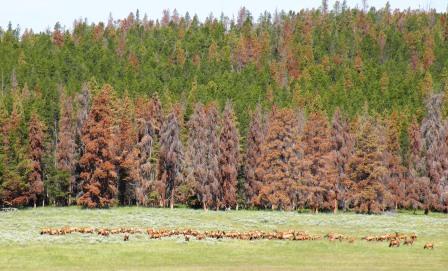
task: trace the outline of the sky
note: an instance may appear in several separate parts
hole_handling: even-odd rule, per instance
[[[12,0],[0,0],[0,26],[4,28],[11,22],[13,26],[19,25],[22,31],[26,28],[31,28],[36,32],[44,31],[48,28],[52,29],[56,22],[71,30],[74,19],[87,18],[88,22],[107,22],[110,13],[116,19],[125,18],[131,12],[135,12],[138,8],[142,17],[146,13],[150,19],[159,19],[162,15],[162,11],[166,9],[172,10],[176,9],[183,16],[187,11],[192,15],[196,14],[202,20],[212,13],[217,17],[222,13],[231,18],[236,15],[241,6],[246,7],[252,14],[254,18],[265,11],[286,10],[295,10],[317,8],[321,5],[322,0],[208,0],[102,0]],[[405,9],[435,9],[440,12],[446,12],[448,4],[448,0],[388,0],[392,8]],[[387,0],[367,0],[368,5],[378,8],[384,7]],[[347,0],[348,7],[361,7],[362,0]],[[329,0],[329,7],[333,6],[335,0]]]

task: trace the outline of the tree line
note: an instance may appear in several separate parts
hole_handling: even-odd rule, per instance
[[[394,113],[386,117],[369,115],[367,105],[361,114],[351,120],[338,108],[330,118],[322,111],[307,113],[301,108],[287,108],[274,105],[266,111],[259,105],[252,111],[248,130],[243,142],[239,130],[239,124],[230,99],[222,109],[215,101],[207,104],[196,103],[187,117],[185,103],[175,103],[163,107],[158,96],[130,98],[126,92],[122,97],[108,85],[95,89],[84,83],[83,90],[71,97],[64,88],[60,88],[60,116],[55,134],[50,133],[41,116],[32,110],[27,117],[24,109],[39,100],[38,94],[29,92],[28,88],[11,90],[12,103],[10,111],[5,102],[0,103],[1,122],[0,165],[0,201],[2,205],[25,206],[41,204],[68,205],[76,204],[90,208],[102,208],[120,205],[173,207],[176,203],[198,208],[220,210],[240,207],[282,210],[310,209],[314,212],[348,210],[364,213],[378,213],[399,208],[429,211],[448,211],[448,122],[442,116],[443,94],[431,94],[427,102],[427,114],[420,124],[415,118],[408,130],[410,141],[409,163],[405,164],[401,158],[399,113]]]
[[[9,24],[5,29],[0,27],[0,124],[1,128],[0,173],[0,204],[19,206],[50,204],[95,207],[132,204],[156,206],[172,206],[179,203],[209,209],[237,208],[310,209],[317,211],[345,209],[375,213],[390,209],[403,208],[446,211],[447,192],[446,131],[448,76],[448,16],[433,10],[391,10],[387,3],[382,9],[352,9],[343,1],[336,1],[332,9],[325,0],[320,8],[295,11],[264,12],[256,18],[243,7],[235,18],[211,15],[201,22],[197,16],[165,10],[160,20],[152,20],[138,11],[122,19],[109,18],[106,22],[90,23],[86,20],[76,20],[70,30],[56,23],[53,29],[38,33]]]
[[[307,111],[324,110],[329,117],[338,106],[352,118],[361,112],[364,104],[368,103],[370,111],[388,115],[393,111],[401,112],[400,120],[404,135],[414,116],[421,122],[425,111],[425,100],[431,91],[443,91],[447,88],[448,30],[447,14],[429,10],[392,10],[388,4],[379,9],[373,8],[362,10],[348,7],[345,1],[336,1],[333,7],[328,7],[328,1],[322,1],[322,8],[293,11],[266,12],[257,15],[242,7],[235,18],[224,15],[211,15],[201,22],[194,14],[180,14],[175,10],[165,10],[160,19],[154,20],[137,10],[125,18],[116,19],[111,16],[103,22],[92,23],[84,19],[75,20],[69,30],[58,23],[52,28],[39,33],[10,24],[0,30],[0,88],[4,94],[19,81],[21,89],[26,83],[30,89],[41,93],[43,101],[37,108],[49,130],[55,130],[54,116],[58,114],[58,85],[64,85],[70,94],[78,93],[85,81],[96,81],[98,85],[111,84],[121,95],[127,90],[131,97],[159,93],[163,104],[186,100],[190,103],[186,115],[191,114],[194,103],[215,101],[223,107],[228,97],[233,98],[235,112],[245,134],[250,118],[247,108],[253,109],[258,101],[266,108],[273,102],[279,106],[302,107]],[[410,146],[404,136],[399,142],[407,150]]]

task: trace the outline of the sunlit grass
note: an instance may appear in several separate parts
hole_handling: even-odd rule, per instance
[[[149,268],[163,270],[270,270],[274,269],[341,270],[448,270],[448,216],[444,214],[414,215],[407,212],[372,216],[349,213],[331,214],[313,214],[289,212],[255,211],[205,212],[201,210],[183,209],[163,209],[126,207],[103,210],[88,210],[72,207],[68,208],[42,208],[21,210],[16,213],[0,213],[0,270],[145,270]],[[386,242],[369,243],[358,240],[353,244],[326,241],[271,241],[267,240],[251,241],[227,240],[220,241],[212,240],[186,242],[181,238],[174,237],[161,240],[150,240],[146,234],[132,234],[130,242],[123,242],[121,235],[106,237],[95,235],[72,234],[64,236],[39,235],[39,229],[43,227],[61,227],[63,226],[120,227],[191,228],[201,230],[223,229],[244,231],[257,229],[269,231],[290,229],[303,230],[311,234],[325,234],[331,231],[360,238],[365,235],[393,232],[416,233],[419,237],[414,247],[389,248]],[[423,244],[428,241],[435,242],[435,248],[432,252],[423,250]]]

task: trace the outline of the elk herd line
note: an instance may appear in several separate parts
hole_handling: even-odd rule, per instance
[[[331,232],[323,236],[317,235],[311,235],[303,231],[290,230],[284,231],[275,231],[269,232],[256,230],[244,232],[236,231],[224,231],[220,230],[212,231],[201,231],[190,229],[173,229],[175,230],[149,228],[145,229],[129,227],[109,228],[77,227],[70,227],[66,226],[61,228],[41,228],[40,235],[63,235],[75,233],[88,234],[97,234],[106,237],[110,235],[123,234],[123,241],[129,241],[130,235],[137,234],[147,233],[150,239],[160,239],[166,237],[170,237],[183,236],[186,242],[190,241],[190,238],[194,238],[197,240],[203,240],[207,238],[217,239],[259,240],[263,239],[270,240],[289,240],[293,241],[320,240],[324,238],[331,242],[336,241],[346,241],[349,243],[355,243],[356,237],[342,235],[337,233]],[[374,242],[389,241],[389,247],[399,247],[401,243],[412,246],[417,239],[417,235],[414,233],[407,235],[398,232],[390,234],[391,233],[375,236],[365,236],[360,239],[369,242]],[[424,249],[434,249],[434,244],[429,242],[424,244]]]

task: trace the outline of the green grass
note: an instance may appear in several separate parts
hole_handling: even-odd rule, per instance
[[[246,211],[219,212],[185,209],[154,209],[130,207],[105,210],[86,210],[75,207],[68,208],[41,208],[20,210],[14,213],[0,213],[0,270],[182,270],[448,270],[448,216],[443,214],[432,214],[428,216],[404,213],[373,216],[348,213],[342,214],[299,214],[294,212]],[[150,240],[146,234],[132,234],[130,242],[123,242],[121,235],[106,237],[91,235],[74,234],[63,236],[41,236],[38,230],[43,227],[61,227],[63,226],[117,227],[122,226],[136,227],[179,228],[188,227],[201,230],[217,229],[232,230],[249,230],[258,229],[267,231],[289,229],[304,230],[311,234],[325,234],[331,231],[358,237],[370,234],[379,234],[398,231],[405,233],[415,232],[418,236],[417,242],[411,247],[389,248],[387,242],[378,242],[370,243],[358,240],[353,244],[326,241],[292,241],[266,240],[250,241],[228,240],[219,241],[213,240],[183,242],[182,238],[168,238],[161,240]],[[426,241],[433,241],[436,248],[432,251],[422,250]]]

